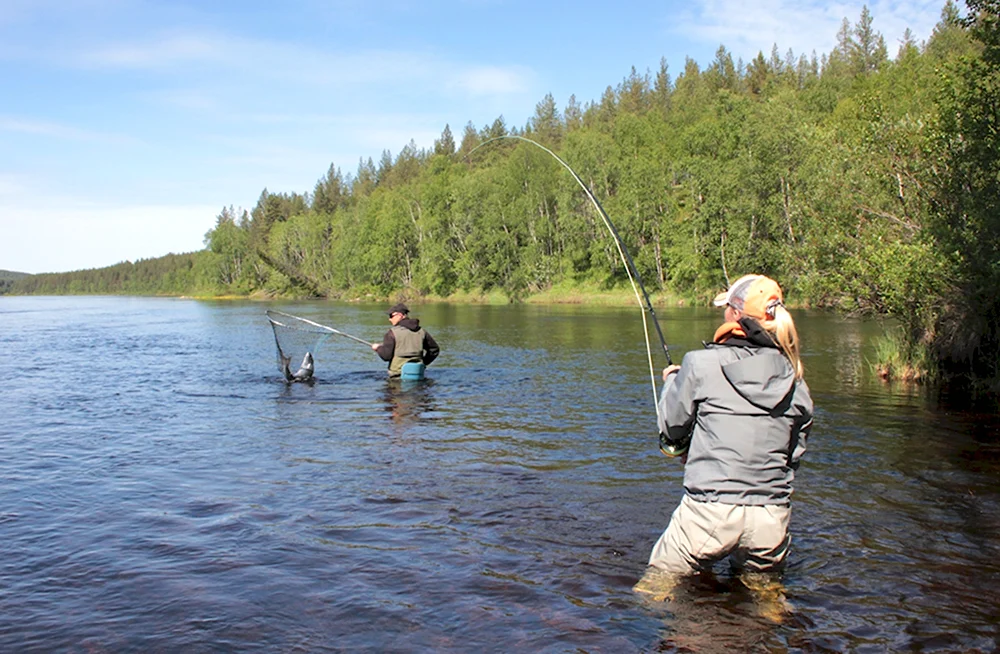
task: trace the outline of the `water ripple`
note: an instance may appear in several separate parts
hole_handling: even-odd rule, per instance
[[[5,435],[0,445],[0,651],[609,651],[995,651],[1000,635],[1000,517],[998,419],[988,412],[942,411],[921,393],[869,383],[858,370],[872,325],[815,314],[801,315],[809,377],[817,403],[817,426],[799,477],[793,510],[793,549],[783,588],[794,610],[779,621],[725,569],[690,581],[671,604],[651,604],[629,591],[681,494],[681,467],[659,455],[642,341],[634,311],[577,307],[422,307],[421,316],[445,348],[426,384],[387,384],[381,364],[356,345],[328,339],[317,353],[317,383],[285,386],[275,368],[272,336],[258,304],[119,298],[4,298],[0,376],[5,392]],[[386,328],[379,307],[317,303],[294,307],[314,319],[375,338]],[[711,330],[716,314],[664,310],[673,349],[693,348]]]

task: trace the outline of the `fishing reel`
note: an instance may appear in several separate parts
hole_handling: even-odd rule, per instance
[[[687,454],[691,441],[691,436],[689,435],[677,440],[670,439],[666,433],[659,432],[659,448],[662,453],[667,456],[673,458],[679,457]]]

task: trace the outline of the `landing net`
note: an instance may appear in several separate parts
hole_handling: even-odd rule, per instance
[[[277,367],[287,379],[286,372],[295,373],[302,363],[307,353],[311,354],[314,361],[318,358],[318,351],[323,343],[334,333],[305,319],[278,311],[268,310],[266,314],[273,332],[277,351]]]

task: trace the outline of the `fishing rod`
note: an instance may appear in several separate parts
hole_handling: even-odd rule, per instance
[[[535,146],[549,154],[568,170],[593,204],[613,238],[637,297],[641,305],[643,301],[639,299],[636,285],[640,289],[645,302],[645,308],[651,316],[668,364],[672,365],[671,356],[648,293],[643,284],[633,261],[616,228],[598,200],[591,190],[568,164],[551,150],[537,142],[524,137],[512,135],[505,135],[491,138],[478,145],[469,152],[466,157],[471,157],[472,153],[490,143],[503,139],[514,139],[526,142]]]
[[[275,310],[267,310],[269,320],[277,325],[291,329],[297,329],[293,326],[284,324],[270,317],[270,313],[288,317],[322,329],[327,331],[353,340],[362,343],[371,349],[371,343],[365,340],[342,331],[333,328],[301,317]]]
[[[469,158],[477,150],[490,143],[504,139],[513,139],[523,141],[539,148],[553,157],[571,174],[593,204],[613,238],[629,278],[638,303],[642,306],[644,301],[639,297],[640,288],[645,302],[645,310],[642,314],[654,401],[658,417],[660,412],[647,323],[646,318],[647,310],[651,318],[661,344],[668,366],[672,364],[671,356],[648,293],[643,284],[634,263],[617,230],[609,217],[591,190],[569,164],[548,148],[535,141],[524,137],[512,135],[504,135],[488,139],[471,150],[465,157]]]

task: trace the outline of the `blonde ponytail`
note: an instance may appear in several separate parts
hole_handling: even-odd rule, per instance
[[[783,305],[779,303],[773,309],[774,319],[761,321],[762,326],[771,334],[795,370],[796,379],[801,380],[804,374],[804,370],[800,355],[798,334],[792,316]]]

